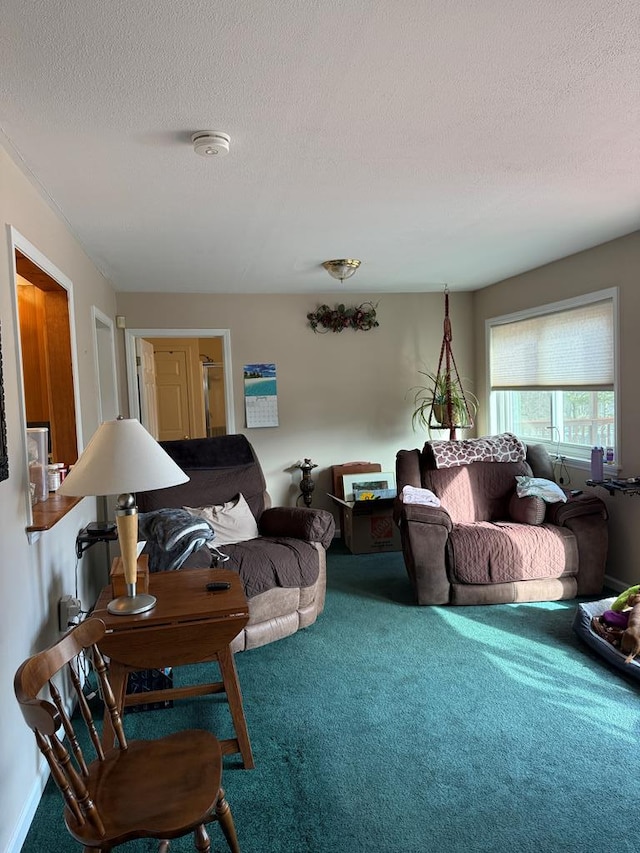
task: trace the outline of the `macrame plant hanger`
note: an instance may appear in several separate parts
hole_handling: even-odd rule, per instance
[[[444,418],[439,423],[434,414],[434,403],[432,403],[429,419],[429,427],[437,429],[449,429],[449,440],[456,440],[456,429],[468,429],[473,427],[473,418],[464,391],[451,346],[452,338],[452,330],[449,315],[449,286],[445,285],[444,293],[445,299],[444,332],[436,376],[435,389],[443,386],[445,390]],[[454,392],[459,402],[454,404]]]

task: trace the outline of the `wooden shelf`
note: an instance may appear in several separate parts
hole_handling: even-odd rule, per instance
[[[82,497],[68,497],[52,493],[46,501],[36,503],[32,508],[32,524],[26,527],[27,532],[32,533],[49,530],[82,500]]]

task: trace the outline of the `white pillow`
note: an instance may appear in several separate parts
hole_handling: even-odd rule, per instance
[[[566,493],[553,481],[547,479],[525,476],[515,476],[517,482],[516,491],[518,497],[526,497],[533,496],[542,498],[546,503],[552,503],[561,501],[566,503],[567,499]]]
[[[245,541],[259,537],[257,522],[241,492],[236,499],[223,504],[196,508],[184,507],[187,511],[207,521],[215,532],[215,540],[210,543],[210,547],[233,544]]]

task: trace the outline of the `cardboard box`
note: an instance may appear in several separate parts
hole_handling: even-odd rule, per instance
[[[337,497],[340,501],[344,501],[345,497],[343,478],[346,475],[361,473],[375,473],[381,471],[381,465],[377,463],[373,463],[366,461],[353,461],[331,467],[332,481],[332,490],[331,495]],[[345,519],[344,515],[345,509],[344,505],[339,505],[339,526],[343,540],[345,536]]]
[[[331,466],[332,480],[332,494],[344,500],[343,476],[358,473],[373,473],[381,471],[381,465],[377,463],[358,461]]]
[[[342,535],[346,546],[354,554],[401,551],[400,532],[393,519],[394,498],[384,498],[376,500],[346,501],[333,495],[329,496],[342,507],[343,528]]]
[[[110,575],[112,589],[112,593],[114,598],[127,595],[126,585],[124,577],[124,569],[121,556],[113,559]],[[148,555],[145,554],[138,557],[136,587],[136,592],[141,593],[148,593],[149,585],[149,578]]]

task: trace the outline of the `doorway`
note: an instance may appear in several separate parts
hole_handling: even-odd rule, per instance
[[[204,329],[126,329],[125,344],[130,416],[139,418],[142,424],[160,441],[189,437],[202,437],[235,432],[232,384],[230,330]],[[148,351],[150,346],[153,351],[153,365],[151,369],[147,354],[145,376],[141,377],[143,365],[140,352]],[[154,404],[157,415],[157,422],[152,415]]]
[[[116,418],[119,414],[114,329],[112,320],[100,311],[96,306],[91,306],[95,369],[98,386],[98,423]]]

